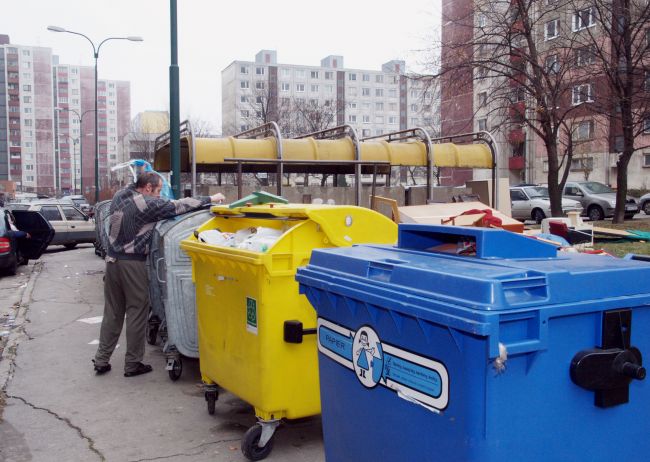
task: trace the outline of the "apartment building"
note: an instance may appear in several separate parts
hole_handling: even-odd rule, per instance
[[[530,89],[522,89],[517,74],[531,68],[530,61],[518,59],[519,49],[528,49],[528,43],[522,39],[516,4],[460,0],[444,0],[442,7],[442,68],[455,68],[465,59],[475,64],[488,61],[497,55],[508,72],[498,73],[495,64],[467,66],[452,73],[441,81],[441,125],[443,135],[482,130],[489,130],[498,141],[502,177],[508,177],[511,183],[546,183],[548,172],[547,149],[539,134],[521,122],[522,116],[535,118],[534,111],[544,110],[531,94]],[[615,115],[608,116],[596,110],[594,102],[609,101],[608,86],[597,68],[589,36],[599,28],[595,7],[590,4],[553,0],[531,3],[528,11],[535,29],[532,36],[539,56],[539,64],[552,86],[555,79],[558,98],[547,107],[567,115],[563,120],[560,151],[571,145],[573,156],[569,171],[569,180],[594,180],[616,186],[617,162],[621,149],[621,127]],[[640,149],[633,156],[628,167],[628,188],[650,188],[650,149]],[[646,131],[638,134],[637,146],[650,146],[650,119]],[[482,44],[480,36],[493,43],[507,38],[509,43],[501,50]],[[605,53],[611,52],[606,37],[602,36],[602,46]],[[496,101],[495,93],[504,96],[509,91],[508,101]],[[468,178],[457,178],[456,185]],[[639,101],[648,97],[639,93]],[[646,76],[646,93],[650,87]]]
[[[347,123],[355,129],[359,137],[363,138],[415,127],[422,127],[431,132],[437,131],[437,119],[432,115],[437,112],[436,101],[429,81],[415,80],[407,77],[404,61],[394,60],[383,64],[379,70],[369,70],[345,68],[343,56],[331,55],[323,58],[318,66],[278,63],[276,50],[261,50],[255,57],[255,61],[234,61],[222,71],[222,131],[225,136],[251,129],[271,120],[278,123],[284,136],[295,136]]]
[[[0,35],[0,180],[9,180],[15,182],[19,191],[36,192],[49,195],[78,192],[89,194],[94,190],[95,139],[94,134],[94,67],[61,64],[50,48],[12,44],[7,35]],[[108,187],[111,166],[123,160],[121,138],[129,132],[130,116],[130,82],[99,80],[98,85],[98,100],[99,168],[100,188]]]

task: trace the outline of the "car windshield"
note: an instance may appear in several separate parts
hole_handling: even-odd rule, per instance
[[[531,199],[534,198],[547,198],[549,197],[548,190],[546,187],[527,187],[525,188],[524,188],[526,192]]]
[[[585,182],[579,184],[590,193],[595,194],[615,193],[615,191],[607,186],[601,183],[597,182]]]

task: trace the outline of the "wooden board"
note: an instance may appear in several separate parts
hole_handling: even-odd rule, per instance
[[[475,209],[482,210],[490,209],[494,216],[502,220],[502,228],[514,232],[522,233],[524,229],[523,223],[509,217],[489,207],[481,202],[463,202],[461,203],[437,203],[424,205],[399,207],[400,221],[402,223],[434,224],[438,225],[442,224],[443,220],[448,220],[452,217],[456,217],[467,211]]]
[[[624,230],[613,229],[609,228],[598,227],[594,226],[593,229],[594,234],[599,234],[616,237],[635,237],[635,235]]]

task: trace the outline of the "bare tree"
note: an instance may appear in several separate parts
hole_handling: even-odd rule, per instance
[[[570,4],[573,14],[572,28],[576,33],[577,40],[589,58],[589,66],[584,66],[578,77],[587,85],[594,85],[594,80],[601,84],[598,92],[592,96],[592,110],[610,123],[609,150],[619,153],[617,161],[617,198],[613,221],[617,223],[624,221],[626,197],[628,185],[627,180],[629,162],[634,152],[649,146],[643,142],[641,136],[647,131],[650,112],[650,83],[648,69],[650,65],[650,28],[650,3],[645,0],[592,0],[588,4],[574,0]]]
[[[512,142],[514,155],[523,148],[523,128],[534,133],[543,143],[548,163],[548,174],[547,178],[552,214],[557,216],[562,214],[561,200],[563,188],[569,174],[573,152],[571,143],[572,135],[570,120],[586,112],[584,105],[586,98],[576,100],[572,94],[571,75],[576,40],[571,30],[560,26],[557,11],[567,5],[568,0],[559,0],[555,3],[532,0],[493,1],[481,0],[474,4],[474,11],[451,18],[442,18],[456,22],[470,40],[452,40],[444,44],[442,65],[438,74],[442,78],[443,92],[466,91],[473,83],[479,91],[474,113],[491,118],[491,130],[503,130]],[[473,127],[465,127],[469,132]]]

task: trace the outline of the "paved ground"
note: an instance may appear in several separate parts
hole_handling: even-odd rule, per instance
[[[113,370],[104,376],[95,376],[90,360],[94,354],[100,325],[81,321],[102,315],[103,303],[102,283],[103,262],[94,255],[92,245],[72,250],[55,250],[44,255],[39,262],[21,268],[17,277],[0,277],[0,389],[0,414],[0,460],[9,462],[66,460],[71,461],[146,461],[163,459],[178,461],[246,461],[239,450],[242,434],[256,421],[251,407],[227,392],[221,392],[214,417],[208,414],[201,387],[197,361],[185,360],[182,378],[177,382],[171,382],[164,368],[164,358],[158,347],[147,346],[147,361],[155,367],[152,373],[132,378],[122,377],[124,347],[119,347],[112,360]],[[282,426],[276,434],[274,450],[267,460],[294,462],[302,461],[317,462],[324,460],[320,422],[318,417]]]

